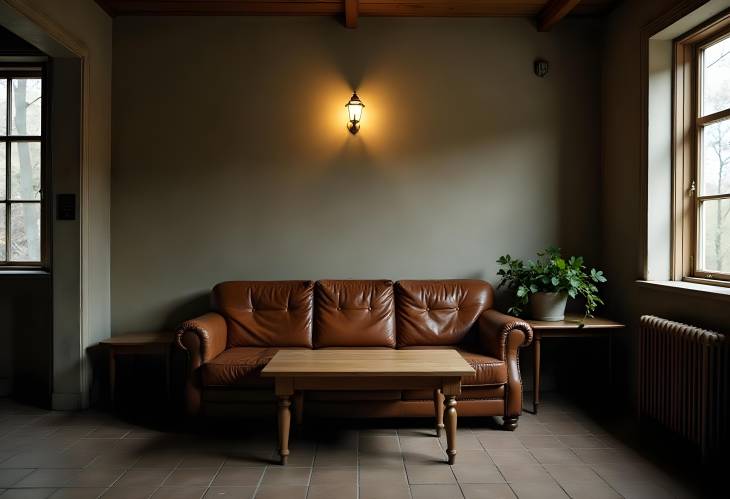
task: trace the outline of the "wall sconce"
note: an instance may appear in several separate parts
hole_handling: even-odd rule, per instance
[[[356,134],[359,130],[364,105],[356,93],[354,92],[348,103],[345,106],[347,110],[349,121],[347,125],[348,130],[353,134]]]

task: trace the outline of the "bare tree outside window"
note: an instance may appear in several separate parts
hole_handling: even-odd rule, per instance
[[[1,181],[0,194],[0,263],[11,264],[40,264],[42,257],[41,225],[42,177],[42,78],[8,74],[0,72],[0,119],[3,123],[0,127],[0,156]]]

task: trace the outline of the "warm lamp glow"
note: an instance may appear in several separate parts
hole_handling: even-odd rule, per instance
[[[352,134],[356,134],[359,130],[363,111],[364,105],[356,93],[354,92],[350,100],[345,106],[347,108],[349,121],[347,127]]]

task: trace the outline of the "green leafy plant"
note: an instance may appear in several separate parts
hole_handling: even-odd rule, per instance
[[[570,257],[567,261],[562,257],[560,248],[554,247],[549,247],[537,253],[537,260],[528,260],[526,263],[519,259],[515,259],[508,255],[501,256],[496,262],[501,266],[497,274],[502,278],[499,287],[505,286],[515,291],[515,303],[509,308],[508,313],[518,316],[524,311],[524,307],[528,304],[530,295],[540,292],[566,292],[572,299],[581,296],[585,299],[585,317],[591,317],[596,308],[604,303],[598,294],[597,284],[607,281],[602,271],[592,268],[588,272],[582,257]]]

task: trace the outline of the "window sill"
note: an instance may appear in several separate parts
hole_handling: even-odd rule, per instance
[[[681,281],[654,281],[638,280],[637,283],[640,287],[659,290],[663,290],[688,295],[699,296],[712,299],[717,299],[730,301],[730,288],[717,285],[702,284],[693,282]]]
[[[5,269],[0,269],[0,279],[9,278],[48,278],[52,275],[48,270],[38,269],[17,269],[7,268]]]

